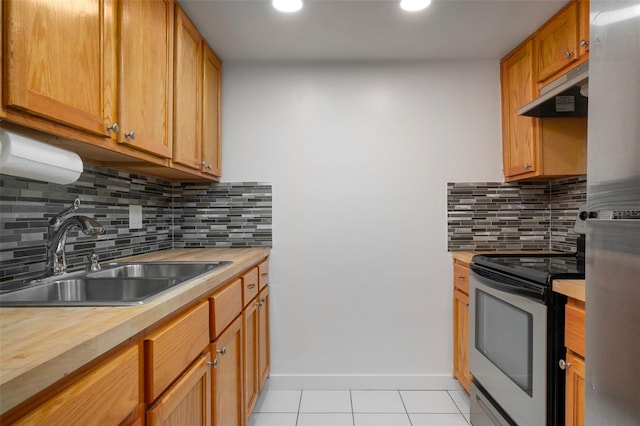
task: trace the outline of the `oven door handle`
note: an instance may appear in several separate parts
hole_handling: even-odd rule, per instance
[[[477,267],[471,270],[471,274],[483,285],[501,291],[505,293],[514,294],[526,297],[541,303],[544,303],[545,293],[543,289],[537,288],[522,280],[515,277],[509,277],[509,283],[505,283],[495,279],[490,278],[483,275],[484,270]]]

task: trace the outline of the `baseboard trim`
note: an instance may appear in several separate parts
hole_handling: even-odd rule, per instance
[[[270,390],[346,390],[350,389],[395,390],[459,390],[463,389],[457,380],[449,375],[305,375],[271,374],[266,385]]]

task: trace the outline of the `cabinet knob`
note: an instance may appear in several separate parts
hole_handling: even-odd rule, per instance
[[[524,164],[524,169],[528,170],[532,167],[531,164],[527,163]]]
[[[207,164],[205,168],[208,170],[211,170],[212,166],[208,164]]]
[[[217,368],[218,364],[218,359],[216,358],[211,362],[207,362],[207,365],[212,366],[215,368]]]
[[[133,140],[134,139],[136,138],[136,134],[134,130],[128,131],[130,132],[125,133],[125,138],[129,138]]]
[[[113,123],[112,125],[107,126],[106,130],[107,129],[109,131],[114,131],[112,132],[117,133],[119,130],[119,125],[117,123]]]
[[[559,362],[559,366],[561,370],[563,370],[567,369],[571,367],[571,363],[569,363],[562,359],[560,359]]]
[[[206,167],[206,163],[203,161],[197,164],[199,165],[197,166],[204,167],[202,168]]]
[[[581,39],[579,43],[580,47],[585,47],[589,45],[589,41],[584,39]]]
[[[567,51],[564,53],[564,57],[568,59],[572,57],[573,55],[573,53],[569,51]]]
[[[222,356],[226,355],[226,347],[223,347],[222,350],[216,350],[216,353],[223,355]]]

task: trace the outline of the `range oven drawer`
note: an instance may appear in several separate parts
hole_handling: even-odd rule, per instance
[[[508,420],[478,388],[474,382],[471,382],[470,405],[470,419],[473,426],[497,426],[516,425],[512,421]]]

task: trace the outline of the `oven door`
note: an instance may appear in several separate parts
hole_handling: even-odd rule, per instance
[[[547,306],[528,292],[527,287],[519,286],[517,279],[510,283],[511,279],[503,276],[488,278],[480,275],[472,270],[470,277],[470,313],[469,317],[470,353],[470,372],[477,382],[512,420],[521,425],[547,425],[546,401],[547,383],[546,365],[547,337]]]

